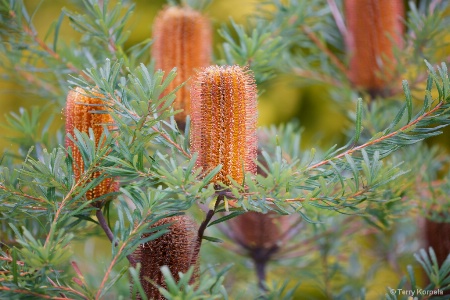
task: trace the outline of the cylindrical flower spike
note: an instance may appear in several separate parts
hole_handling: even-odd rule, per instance
[[[94,131],[96,145],[98,145],[101,136],[104,130],[104,126],[113,123],[112,115],[93,113],[93,111],[105,110],[104,102],[99,98],[89,96],[82,88],[77,87],[76,89],[69,91],[66,102],[66,109],[65,113],[66,117],[66,148],[71,147],[73,159],[73,170],[75,177],[75,181],[78,182],[84,172],[84,163],[81,153],[72,140],[68,138],[68,133],[76,140],[74,132],[76,129],[82,132],[88,133],[90,128]],[[87,191],[86,196],[87,200],[91,200],[112,192],[117,191],[118,186],[113,178],[107,178],[95,187]],[[102,174],[98,171],[92,174],[90,178],[96,178]]]
[[[346,39],[347,50],[350,56],[349,74],[348,75],[351,82],[356,86],[364,89],[373,94],[380,93],[394,78],[395,63],[394,62],[394,45],[401,47],[402,43],[404,10],[403,0],[345,0],[345,9],[348,32]]]
[[[257,142],[256,133],[257,111],[257,92],[253,75],[249,71],[237,66],[211,66],[200,71],[194,77],[191,90],[192,112],[191,149],[193,153],[198,152],[197,167],[202,167],[204,171],[210,171],[221,163],[222,169],[213,179],[214,183],[220,181],[226,184],[230,184],[229,176],[238,183],[242,183],[244,179],[244,171],[256,173]]]
[[[206,67],[210,64],[212,49],[212,32],[209,20],[200,13],[188,7],[184,7],[170,6],[159,13],[154,24],[153,35],[154,43],[152,49],[152,56],[155,60],[155,67],[167,72],[177,67],[177,76],[166,89],[170,91],[189,79],[197,68]],[[176,98],[173,105],[175,110],[184,110],[175,116],[176,121],[184,127],[186,116],[190,114],[189,81],[176,94]]]
[[[180,216],[176,216],[163,219],[155,223],[152,227],[156,227],[166,224],[171,224],[167,233],[158,238],[140,246],[133,255],[137,262],[141,262],[140,277],[140,281],[148,299],[166,299],[159,293],[158,287],[153,284],[167,288],[165,281],[160,269],[163,266],[167,266],[176,281],[179,280],[178,272],[186,273],[192,265],[196,268],[197,258],[192,257],[197,254],[196,247],[196,226],[189,216],[184,215]],[[193,278],[191,278],[191,284],[195,281],[198,274],[194,274]]]

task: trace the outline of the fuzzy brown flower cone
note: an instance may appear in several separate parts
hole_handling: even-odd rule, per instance
[[[210,64],[212,49],[212,33],[210,21],[200,13],[188,7],[184,7],[170,6],[160,12],[155,21],[153,29],[153,35],[154,43],[152,49],[152,56],[155,60],[155,68],[168,72],[175,67],[177,68],[177,75],[167,88],[169,92],[184,82],[188,81],[193,74],[195,69],[206,67]],[[173,105],[175,110],[185,110],[174,116],[180,127],[184,127],[186,116],[191,114],[191,110],[189,90],[189,81],[176,93],[176,98]]]
[[[394,47],[402,45],[402,36],[404,31],[404,27],[402,21],[404,17],[404,9],[403,0],[345,0],[345,12],[347,23],[348,33],[345,41],[350,58],[348,75],[351,82],[356,86],[364,89],[371,93],[376,94],[384,90],[386,86],[396,79],[394,72],[395,68]]]
[[[190,284],[195,282],[198,278],[198,264],[197,257],[193,257],[197,252],[195,251],[196,243],[196,224],[186,215],[181,216],[176,216],[163,219],[155,223],[152,227],[160,226],[166,224],[172,224],[168,229],[169,231],[160,237],[140,246],[133,255],[137,262],[141,262],[140,277],[140,281],[148,299],[166,299],[159,293],[158,288],[155,284],[167,288],[163,275],[160,269],[163,266],[167,266],[173,275],[175,280],[179,280],[178,272],[186,273],[192,265],[196,268]]]
[[[279,246],[282,237],[289,229],[292,225],[288,216],[281,216],[274,212],[268,212],[266,215],[258,212],[246,212],[244,214],[234,218],[228,222],[229,227],[234,237],[238,243],[244,246],[247,250],[264,249],[268,250]]]
[[[78,182],[84,172],[84,164],[83,159],[79,150],[75,145],[73,141],[69,139],[67,135],[69,134],[76,140],[75,129],[81,132],[89,133],[90,128],[94,131],[96,145],[98,145],[101,136],[104,130],[104,126],[113,123],[112,115],[95,113],[92,111],[106,110],[103,101],[99,98],[89,96],[82,88],[77,87],[76,89],[69,91],[66,102],[66,108],[65,112],[66,120],[66,141],[65,139],[66,148],[72,147],[73,163],[73,170],[76,182]],[[113,178],[107,178],[95,187],[87,191],[86,196],[87,200],[92,200],[104,195],[118,190],[118,185]],[[95,178],[101,175],[100,171],[92,173],[91,178]]]
[[[427,241],[428,247],[432,247],[436,255],[440,267],[450,253],[450,223],[443,223],[432,221],[426,218],[425,227],[425,233]]]
[[[204,172],[210,171],[220,164],[222,168],[218,174],[213,178],[213,182],[231,183],[230,177],[238,183],[242,183],[244,179],[244,171],[256,173],[257,142],[256,133],[257,109],[257,92],[253,75],[247,70],[238,66],[212,66],[203,69],[195,75],[191,89],[192,113],[191,148],[192,153],[198,152],[197,166],[202,168]]]

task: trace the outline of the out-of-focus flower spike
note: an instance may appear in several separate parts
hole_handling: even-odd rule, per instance
[[[351,82],[356,86],[364,89],[373,94],[380,94],[395,79],[394,46],[402,46],[402,37],[404,30],[403,20],[404,16],[404,7],[403,0],[345,0],[345,9],[348,31],[346,38],[346,44],[348,53],[350,58],[349,71],[348,75]]]
[[[212,51],[212,33],[210,21],[199,12],[187,7],[169,6],[159,13],[154,24],[153,35],[154,43],[152,49],[152,56],[155,60],[155,68],[168,72],[175,67],[177,68],[177,75],[166,90],[170,91],[189,79],[194,73],[195,69],[208,66],[210,64]],[[184,111],[174,116],[180,127],[184,127],[186,116],[191,113],[189,91],[189,81],[186,85],[177,91],[173,109]]]

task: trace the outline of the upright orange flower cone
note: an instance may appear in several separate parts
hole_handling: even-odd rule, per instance
[[[191,91],[192,109],[191,152],[198,152],[197,167],[202,167],[204,171],[209,171],[221,163],[223,169],[213,178],[214,182],[220,181],[226,184],[231,184],[229,177],[242,184],[244,178],[244,171],[256,173],[257,142],[256,133],[257,109],[257,93],[254,78],[250,72],[238,66],[210,66],[197,73],[194,78]]]
[[[345,0],[345,9],[348,31],[346,38],[346,43],[348,54],[350,55],[349,78],[354,85],[364,89],[372,94],[381,94],[386,87],[394,78],[395,63],[394,58],[394,46],[401,46],[402,44],[404,9],[403,0]]]
[[[92,113],[96,110],[105,110],[104,102],[98,98],[89,96],[82,88],[77,87],[76,89],[69,91],[66,102],[66,108],[65,112],[66,118],[66,141],[65,139],[66,148],[72,147],[73,165],[73,170],[75,177],[75,181],[78,182],[84,172],[84,163],[80,152],[72,140],[68,138],[68,134],[75,138],[75,128],[81,132],[88,133],[90,128],[94,131],[96,145],[97,145],[104,130],[104,126],[113,123],[112,117],[108,114],[104,114]],[[87,200],[91,200],[112,192],[117,191],[118,186],[113,178],[107,178],[94,188],[87,191],[86,196]],[[98,171],[92,174],[90,178],[96,178],[102,174]]]
[[[140,246],[133,255],[137,262],[141,262],[140,277],[140,281],[148,299],[165,299],[160,293],[156,285],[167,288],[165,281],[160,269],[163,266],[167,266],[173,275],[175,280],[179,280],[178,272],[186,273],[192,265],[196,268],[197,257],[192,257],[196,255],[196,226],[189,216],[183,215],[181,216],[176,216],[163,219],[155,223],[152,227],[156,227],[166,224],[171,224],[167,233],[158,238]],[[192,281],[195,281],[198,274],[194,274]],[[137,299],[142,299],[139,295]]]
[[[152,48],[152,56],[155,60],[156,69],[161,69],[167,72],[177,67],[177,76],[168,87],[169,92],[190,78],[194,73],[195,69],[208,66],[210,64],[212,49],[212,32],[209,20],[200,13],[188,7],[184,7],[170,6],[159,13],[154,24],[153,34],[154,44]],[[185,119],[191,112],[189,89],[190,84],[189,82],[176,93],[174,105],[174,110],[185,110],[174,116],[180,127],[184,128]]]

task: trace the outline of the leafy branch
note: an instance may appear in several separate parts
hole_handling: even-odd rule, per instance
[[[439,267],[435,253],[433,249],[429,248],[428,253],[422,248],[419,253],[414,255],[415,259],[422,267],[425,271],[427,278],[431,281],[428,285],[422,288],[418,284],[412,266],[408,265],[407,269],[408,275],[403,278],[396,288],[387,287],[388,293],[384,294],[387,300],[394,300],[407,299],[408,295],[401,295],[398,291],[404,290],[421,291],[415,295],[417,299],[441,299],[445,299],[446,296],[438,297],[450,289],[450,256],[445,260],[441,267]]]

